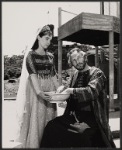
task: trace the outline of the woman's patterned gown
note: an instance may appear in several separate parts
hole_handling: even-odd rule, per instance
[[[47,91],[45,92],[52,91],[56,91],[58,84],[56,73],[54,65],[54,57],[51,53],[47,52],[46,55],[40,55],[38,54],[34,51],[30,51],[26,59],[26,64],[29,75],[26,88],[26,100],[25,111],[21,128],[20,136],[18,141],[22,143],[20,146],[20,148],[39,148],[41,141],[44,129],[48,121],[56,117],[56,104],[52,103],[50,103],[42,99],[38,96],[37,95],[35,91],[30,77],[32,73],[33,74],[37,74],[38,76],[38,82],[42,91]]]

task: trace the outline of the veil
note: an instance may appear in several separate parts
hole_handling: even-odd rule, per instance
[[[27,48],[25,52],[23,62],[21,74],[20,80],[19,82],[19,86],[16,99],[15,110],[16,108],[15,113],[16,113],[15,116],[16,114],[15,118],[16,120],[14,128],[15,133],[14,134],[14,139],[15,141],[19,138],[21,126],[23,121],[23,117],[24,113],[26,113],[25,107],[26,99],[26,88],[27,80],[29,76],[29,75],[26,68],[26,60],[27,56],[33,45],[33,44],[35,41],[42,28],[38,28],[38,29],[31,38],[30,43]]]

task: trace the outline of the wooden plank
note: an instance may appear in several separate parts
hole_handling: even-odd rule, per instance
[[[59,40],[64,38],[76,32],[77,32],[82,29],[82,25],[81,27],[82,23],[82,14],[81,14],[77,16],[72,19],[66,23],[64,24],[59,28],[58,29],[58,38]]]
[[[109,94],[110,106],[111,110],[114,105],[114,102],[113,104],[114,100],[113,102],[114,94],[114,32],[113,31],[109,31]]]
[[[113,17],[111,16],[98,14],[84,13],[82,15],[83,22],[82,20],[82,29],[98,30],[103,31],[110,31],[114,28],[112,27],[113,23],[112,25]]]
[[[114,29],[114,32],[119,32],[119,19],[116,17],[105,15],[89,13],[82,13],[80,14],[58,28],[58,39],[60,40],[65,38],[81,30],[86,29],[91,30],[108,31],[112,31]],[[113,27],[114,24],[114,28]],[[114,23],[113,22],[114,20]]]
[[[16,100],[16,97],[6,97],[8,98],[4,98],[4,100]]]

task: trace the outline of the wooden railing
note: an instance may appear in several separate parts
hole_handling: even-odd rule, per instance
[[[9,98],[4,98],[4,100],[16,100],[16,97],[7,97]]]

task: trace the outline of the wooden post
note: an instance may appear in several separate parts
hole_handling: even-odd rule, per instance
[[[114,105],[114,100],[113,102],[114,98],[114,32],[113,31],[109,31],[109,95],[110,105],[110,109],[112,109]]]
[[[62,40],[59,40],[58,43],[58,73],[59,85],[63,84],[62,83]],[[58,27],[62,26],[61,25],[61,18],[62,20],[61,15],[61,9],[59,6],[58,11]]]
[[[120,3],[118,2],[116,2],[117,6],[117,11],[116,9],[117,13],[117,17],[120,18]]]
[[[104,63],[105,57],[104,59],[105,55],[104,57],[104,51],[102,50],[101,49],[100,54],[101,63]]]
[[[104,1],[101,1],[100,4],[100,14],[103,14],[104,16]]]
[[[109,2],[109,15],[111,15],[111,2]]]
[[[99,66],[98,59],[98,46],[95,46],[96,50],[95,53],[96,51],[95,56],[95,66],[98,67]]]
[[[120,82],[119,77],[119,71],[120,65],[119,61],[120,57],[119,53],[120,49],[120,44],[117,44],[117,92],[118,98],[117,98],[119,101],[119,105],[120,103],[119,90],[119,80]]]
[[[118,54],[119,53],[118,61],[119,67],[118,66],[119,72],[119,77],[118,75],[119,79],[119,86],[118,95],[120,106],[121,111],[122,109],[121,101],[122,97],[122,81],[121,83],[122,79],[122,58],[121,60],[122,56],[122,53],[121,46],[120,44],[119,50]],[[120,144],[121,148],[122,146],[122,141]],[[121,122],[122,124],[122,120],[120,120]]]

